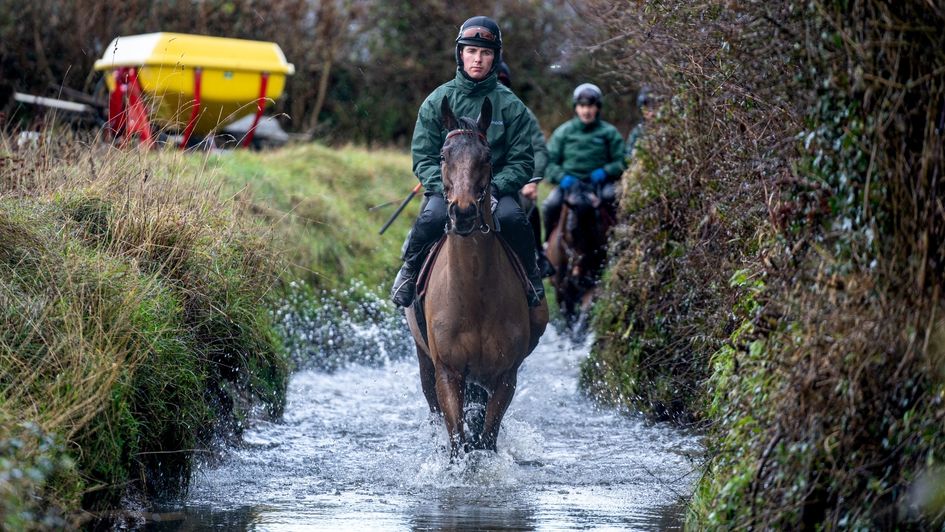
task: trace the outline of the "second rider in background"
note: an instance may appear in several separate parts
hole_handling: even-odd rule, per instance
[[[557,184],[543,204],[546,241],[558,222],[565,192],[584,183],[596,188],[606,207],[612,212],[616,196],[615,183],[626,169],[624,140],[618,130],[611,124],[600,119],[603,97],[601,90],[595,84],[583,83],[574,90],[572,100],[576,116],[559,126],[552,135],[548,143],[548,163],[544,174],[552,184]]]

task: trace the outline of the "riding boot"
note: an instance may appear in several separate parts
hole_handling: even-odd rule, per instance
[[[394,281],[391,291],[391,300],[397,305],[403,307],[408,307],[414,300],[416,288],[416,281],[420,269],[409,260],[405,260]]]
[[[440,194],[426,194],[421,209],[421,213],[407,237],[403,246],[402,255],[404,262],[396,277],[391,290],[391,299],[397,306],[406,307],[412,303],[415,297],[417,279],[424,260],[430,247],[442,236],[447,218],[445,202]]]

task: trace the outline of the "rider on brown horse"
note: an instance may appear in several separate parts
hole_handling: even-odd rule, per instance
[[[442,237],[448,220],[447,205],[443,197],[440,152],[446,136],[440,104],[445,96],[456,115],[476,118],[486,98],[490,99],[493,110],[491,123],[487,133],[493,171],[493,195],[497,203],[493,213],[499,224],[501,234],[518,255],[534,289],[529,292],[529,306],[538,306],[544,297],[544,290],[536,264],[536,251],[529,223],[517,200],[518,192],[532,176],[534,163],[529,132],[529,118],[527,108],[510,90],[497,82],[496,72],[501,60],[502,39],[498,25],[488,17],[478,16],[469,19],[463,24],[456,39],[455,55],[458,67],[454,79],[435,89],[420,106],[412,142],[413,168],[425,188],[425,200],[420,214],[404,245],[404,263],[394,283],[391,294],[394,303],[405,307],[411,304],[415,295],[417,276],[429,248]]]
[[[626,169],[624,139],[614,126],[600,119],[600,113],[603,103],[602,91],[594,84],[585,83],[578,86],[573,93],[573,103],[576,116],[555,129],[548,144],[549,160],[545,175],[550,182],[559,186],[554,188],[543,204],[547,240],[558,223],[565,192],[584,183],[599,188],[599,195],[610,210],[615,200],[615,183]]]

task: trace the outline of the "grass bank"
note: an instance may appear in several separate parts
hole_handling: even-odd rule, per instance
[[[220,182],[222,191],[248,205],[254,217],[273,229],[275,241],[283,242],[288,277],[299,280],[316,289],[344,289],[357,279],[368,289],[386,293],[400,264],[400,246],[418,212],[419,198],[414,199],[383,236],[378,231],[417,182],[412,174],[410,156],[402,151],[374,150],[370,151],[353,147],[331,148],[315,144],[290,147],[272,152],[254,153],[242,151],[211,155],[206,158],[193,158],[189,161]],[[370,210],[382,204],[387,206]]]
[[[357,277],[376,289],[398,265],[399,238],[405,233],[411,212],[383,240],[376,231],[390,211],[367,212],[369,206],[398,198],[410,188],[409,158],[401,154],[308,146],[261,154],[243,152],[214,155],[165,153],[144,154],[73,139],[19,148],[5,141],[0,146],[0,486],[0,521],[5,529],[71,527],[130,493],[167,493],[186,487],[194,454],[208,452],[217,438],[236,435],[251,418],[281,416],[289,365],[275,310],[294,280],[306,280],[311,289],[344,287]]]
[[[945,458],[943,275],[945,271],[945,178],[945,41],[936,27],[945,22],[939,9],[922,2],[781,2],[774,3],[672,2],[658,6],[594,4],[611,14],[599,27],[614,41],[615,70],[631,80],[650,83],[658,100],[659,118],[648,127],[641,153],[624,179],[621,224],[615,235],[614,258],[594,320],[598,339],[581,375],[584,388],[601,400],[626,404],[660,418],[699,422],[707,431],[707,465],[690,508],[691,528],[940,528],[943,519],[942,463]]]

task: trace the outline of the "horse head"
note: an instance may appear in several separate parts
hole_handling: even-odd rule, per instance
[[[449,230],[460,236],[469,236],[477,227],[484,232],[489,232],[492,226],[491,211],[491,182],[492,176],[491,153],[486,134],[488,128],[491,123],[492,107],[491,101],[487,98],[483,102],[478,119],[474,120],[466,117],[456,118],[445,96],[441,102],[441,112],[443,119],[443,125],[447,131],[446,139],[441,149],[441,172],[449,220]]]

